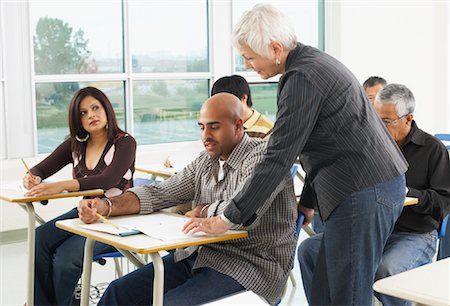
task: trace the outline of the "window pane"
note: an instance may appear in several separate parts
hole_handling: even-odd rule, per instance
[[[137,73],[166,72],[204,72],[209,71],[208,44],[208,31],[207,0],[197,1],[129,1],[129,27],[133,72]]]
[[[108,1],[31,1],[31,21],[33,36],[35,73],[39,75],[44,74],[110,73],[118,73],[123,72],[122,19],[122,2],[118,0],[110,0]]]
[[[111,101],[115,111],[119,126],[125,130],[125,122],[124,105],[125,101],[124,94],[124,86],[123,82],[118,81],[114,82],[76,82],[54,83],[40,83],[36,84],[36,107],[37,121],[38,143],[38,153],[47,153],[52,151],[69,135],[68,118],[68,112],[71,99],[75,92],[79,89],[88,86],[96,87],[103,91]]]
[[[301,1],[273,0],[269,1],[259,0],[253,0],[239,1],[233,0],[233,25],[237,23],[241,16],[244,12],[251,9],[256,3],[266,3],[268,2],[288,16],[294,24],[296,35],[297,33],[297,38],[301,43],[317,47],[319,46],[319,0],[315,1]],[[239,54],[235,51],[235,71],[247,71],[244,66],[243,60]]]
[[[208,92],[209,80],[152,80],[150,81],[134,81],[133,85],[134,103],[134,131],[138,144],[148,144],[195,140],[199,139],[199,129],[197,123],[200,108],[203,103],[208,97]]]
[[[276,99],[277,93],[277,83],[255,83],[253,84],[249,84],[250,86],[253,104],[253,108],[273,121],[275,121],[277,109]]]

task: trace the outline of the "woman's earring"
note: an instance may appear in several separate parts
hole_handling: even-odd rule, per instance
[[[104,128],[108,129],[109,127],[108,121],[106,124],[106,127]]]
[[[87,134],[84,138],[80,138],[77,134],[75,137],[78,142],[85,142],[90,138],[88,137],[90,136],[88,132]]]
[[[277,57],[275,61],[276,65],[280,65],[281,62],[280,61]]]

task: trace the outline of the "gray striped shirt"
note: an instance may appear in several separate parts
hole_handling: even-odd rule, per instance
[[[258,217],[249,228],[240,226],[236,228],[248,230],[249,234],[248,238],[201,246],[194,268],[203,267],[209,267],[234,279],[247,289],[263,297],[271,304],[275,304],[281,296],[290,271],[293,266],[293,257],[296,244],[295,233],[295,223],[297,216],[297,209],[292,180],[287,170],[284,178],[271,194],[265,198],[258,209]],[[256,164],[262,160],[266,148],[267,142],[244,135],[242,141],[237,145],[224,165],[224,180],[218,181],[219,164],[217,159],[211,159],[205,151],[183,170],[159,185],[138,187],[129,190],[137,195],[140,201],[141,208],[140,213],[149,213],[192,200],[196,204],[211,204],[208,210],[208,214],[218,214],[224,211],[229,199],[233,198],[251,174]],[[183,258],[183,252],[177,251],[174,257],[178,260]]]
[[[336,59],[319,50],[299,43],[296,48],[289,53],[286,63],[285,72],[279,80],[277,102],[278,109],[276,122],[268,144],[267,153],[239,194],[231,200],[224,213],[232,223],[249,225],[257,216],[257,211],[263,202],[274,190],[298,156],[307,175],[302,193],[301,205],[312,208],[318,207],[323,219],[327,218],[337,206],[351,194],[366,187],[389,180],[404,173],[407,169],[407,163],[397,146],[366,97],[359,83],[350,71]]]

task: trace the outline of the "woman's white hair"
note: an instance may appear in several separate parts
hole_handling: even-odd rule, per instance
[[[297,43],[297,39],[293,25],[289,18],[280,11],[269,4],[256,4],[250,11],[246,11],[235,26],[232,35],[232,43],[235,48],[246,46],[250,47],[254,52],[267,58],[272,59],[274,56],[271,46],[271,42],[278,42],[282,44],[285,50],[289,51],[295,48]]]

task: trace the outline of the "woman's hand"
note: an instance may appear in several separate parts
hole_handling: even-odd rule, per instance
[[[77,209],[80,220],[87,224],[97,222],[98,218],[95,213],[98,213],[103,216],[107,214],[109,210],[109,206],[106,201],[98,198],[93,199],[81,200]]]
[[[28,190],[41,183],[42,181],[41,177],[34,175],[32,176],[27,172],[25,176],[23,178],[23,186]]]
[[[60,182],[57,182],[53,183],[41,183],[36,185],[30,189],[29,190],[25,195],[26,196],[34,196],[34,197],[52,194],[56,194],[65,191],[63,184]],[[26,188],[25,184],[24,185]]]
[[[209,234],[221,234],[225,232],[231,228],[218,216],[214,217],[206,218],[193,218],[187,221],[184,225],[182,230],[186,234],[194,234],[198,232],[203,232]]]

